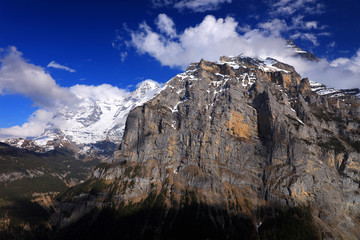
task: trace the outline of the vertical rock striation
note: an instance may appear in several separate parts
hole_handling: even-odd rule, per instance
[[[130,206],[134,209],[140,209],[145,206],[162,209],[156,224],[147,220],[139,234],[143,237],[150,232],[156,238],[165,238],[181,217],[189,206],[194,209],[194,219],[209,219],[216,232],[215,239],[230,238],[244,234],[250,239],[268,239],[263,231],[277,215],[274,209],[307,208],[317,230],[314,236],[325,239],[356,239],[360,237],[360,186],[360,137],[359,133],[360,113],[360,103],[357,97],[345,93],[332,95],[319,94],[312,90],[314,83],[310,84],[308,79],[302,79],[292,66],[270,59],[257,59],[240,57],[223,57],[217,62],[202,61],[190,65],[187,70],[171,79],[157,96],[129,113],[121,145],[112,163],[96,169],[85,190],[70,192],[63,197],[59,213],[67,212],[69,217],[54,216],[54,220],[62,226],[69,226],[91,211],[97,208],[100,213],[109,208],[123,210]]]

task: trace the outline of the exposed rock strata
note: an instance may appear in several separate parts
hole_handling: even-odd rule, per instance
[[[132,110],[128,116],[125,132],[120,147],[112,164],[98,168],[94,173],[93,180],[86,186],[88,191],[97,189],[96,193],[75,192],[65,195],[59,213],[67,212],[70,216],[54,215],[54,221],[64,227],[76,221],[95,208],[113,207],[117,208],[146,202],[150,195],[162,196],[162,208],[182,210],[186,197],[190,192],[190,202],[223,209],[230,216],[246,216],[259,232],[263,218],[259,211],[264,208],[275,206],[288,207],[310,206],[312,217],[322,239],[360,239],[360,186],[360,137],[359,133],[360,113],[360,103],[357,97],[345,94],[331,97],[313,92],[308,79],[302,79],[293,67],[272,59],[263,60],[238,57],[232,58],[224,57],[218,62],[202,61],[190,65],[187,71],[171,79],[161,93],[145,104]],[[161,236],[161,226],[154,235]],[[225,219],[223,229],[227,227]]]

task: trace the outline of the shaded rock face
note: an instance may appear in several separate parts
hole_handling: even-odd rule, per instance
[[[101,183],[101,188],[94,194],[85,193],[68,194],[60,208],[60,212],[68,212],[68,217],[53,217],[60,225],[67,226],[95,208],[105,209],[111,206],[121,210],[126,206],[143,206],[154,193],[155,197],[151,204],[155,204],[159,201],[162,208],[180,213],[185,206],[210,206],[225,212],[228,220],[220,220],[209,210],[205,210],[218,228],[225,228],[232,217],[239,216],[251,222],[251,239],[257,239],[263,226],[269,226],[268,215],[261,214],[262,210],[276,207],[284,209],[308,206],[312,220],[317,229],[316,236],[325,239],[359,239],[360,186],[360,139],[359,130],[360,104],[357,97],[344,94],[330,97],[312,92],[308,79],[302,79],[291,66],[269,59],[264,60],[239,57],[222,57],[219,62],[202,61],[190,65],[187,71],[171,79],[157,96],[143,105],[132,110],[128,116],[125,132],[120,147],[112,164],[97,168],[91,181],[87,187],[88,191]],[[164,233],[159,226],[154,234],[159,237]],[[164,217],[159,223],[163,223],[169,212],[163,211]],[[71,202],[65,203],[70,196]]]

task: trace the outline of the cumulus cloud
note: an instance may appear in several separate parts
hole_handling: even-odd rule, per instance
[[[154,7],[167,7],[171,6],[180,10],[191,10],[195,12],[202,12],[215,10],[219,9],[222,4],[226,3],[230,3],[233,1],[231,0],[179,0],[152,0],[152,3]]]
[[[0,91],[3,93],[19,94],[31,98],[35,105],[49,109],[56,108],[64,105],[76,101],[76,97],[65,88],[59,86],[49,74],[45,72],[43,68],[27,62],[27,61],[22,58],[22,53],[18,51],[15,47],[10,47],[3,52],[0,58],[1,67],[0,70]]]
[[[170,18],[165,14],[159,14],[156,20],[156,24],[160,31],[170,37],[174,37],[177,35],[175,29],[173,20]]]
[[[111,102],[115,100],[113,99],[123,98],[129,95],[130,94],[127,90],[121,89],[118,88],[109,84],[102,84],[97,86],[91,85],[82,85],[76,84],[78,85],[71,86],[69,90],[80,99],[83,100],[99,101],[106,102]]]
[[[201,23],[193,27],[188,27],[182,32],[177,34],[176,38],[170,38],[166,33],[153,31],[150,26],[145,23],[140,24],[137,30],[131,32],[131,42],[140,54],[148,54],[161,62],[162,65],[173,67],[180,67],[184,69],[192,62],[198,61],[202,58],[208,60],[218,60],[219,56],[226,55],[231,56],[243,54],[248,56],[265,58],[271,57],[294,66],[299,73],[304,77],[309,77],[311,80],[320,82],[337,88],[360,87],[359,81],[360,77],[356,69],[360,69],[357,64],[360,63],[359,51],[349,62],[342,60],[335,61],[331,64],[324,58],[320,63],[314,62],[309,62],[294,55],[294,52],[287,48],[285,40],[280,36],[280,32],[288,26],[280,20],[275,20],[271,22],[258,25],[260,29],[246,29],[242,28],[239,32],[238,24],[232,17],[216,19],[214,16],[207,15]],[[302,38],[313,42],[314,46],[318,44],[316,36],[309,33],[300,33],[292,35],[295,39]]]
[[[42,109],[41,109],[34,112],[27,121],[26,123],[25,123],[21,126],[12,126],[14,127],[0,129],[0,136],[5,137],[3,138],[12,137],[36,137],[43,133],[46,126],[48,122],[52,120],[54,115],[53,113]]]
[[[47,67],[52,68],[63,70],[73,73],[74,72],[75,72],[77,71],[68,67],[55,62],[56,61],[51,61],[47,66]]]
[[[349,58],[339,58],[329,63],[326,59],[322,59],[319,63],[313,65],[309,65],[307,71],[309,78],[322,83],[328,86],[334,87],[339,89],[354,88],[360,88],[360,48],[353,57]]]
[[[194,27],[190,27],[186,29],[174,39],[171,39],[165,35],[154,31],[145,23],[140,24],[138,31],[131,32],[131,41],[134,47],[142,54],[147,53],[160,61],[164,65],[174,67],[179,66],[185,69],[190,62],[198,61],[202,58],[210,60],[216,60],[222,55],[238,55],[242,53],[252,56],[259,56],[274,55],[285,47],[286,43],[275,34],[266,35],[263,31],[257,30],[251,30],[242,35],[237,32],[238,23],[233,18],[229,17],[225,19],[220,18],[218,19],[208,14],[201,23]],[[284,51],[289,55],[289,51]]]
[[[332,61],[330,64],[333,67],[341,67],[349,71],[356,73],[360,73],[360,48],[355,55],[353,57],[349,58],[338,58]],[[360,82],[360,79],[359,80]]]
[[[306,14],[306,18],[312,15],[324,13],[325,6],[317,0],[264,0],[268,8],[267,21],[257,25],[258,27],[269,34],[280,36],[285,32],[289,32],[288,36],[293,35],[295,31],[302,34],[307,34],[307,36],[300,37],[302,40],[311,42],[316,46],[318,42],[318,36],[326,36],[315,31],[326,29],[326,26],[319,25],[319,22],[311,20],[304,20]],[[232,0],[152,0],[153,7],[172,7],[181,10],[191,10],[195,12],[202,12],[219,9],[223,4],[232,3]],[[169,34],[173,37],[176,33],[172,20],[163,15],[157,17],[156,23],[160,29],[161,32]],[[258,20],[259,16],[249,15]],[[123,45],[118,43],[114,46],[119,47]],[[239,27],[240,28],[246,28],[246,24]],[[126,43],[126,41],[119,41],[122,43]]]

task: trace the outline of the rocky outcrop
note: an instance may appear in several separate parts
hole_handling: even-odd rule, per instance
[[[250,239],[268,239],[266,233],[273,219],[287,215],[277,214],[278,209],[307,209],[304,214],[295,211],[288,222],[297,221],[294,225],[303,226],[308,230],[310,221],[302,221],[307,215],[316,229],[312,237],[327,239],[358,239],[360,235],[359,209],[360,205],[360,154],[360,137],[359,133],[360,113],[360,103],[357,97],[346,94],[329,96],[317,94],[312,89],[308,79],[302,79],[293,67],[272,59],[265,60],[242,57],[222,57],[219,62],[202,61],[190,65],[187,71],[171,79],[157,96],[143,105],[132,110],[128,116],[123,139],[112,163],[101,166],[95,170],[92,180],[64,195],[53,218],[55,224],[63,227],[70,226],[97,209],[98,219],[103,219],[106,209],[123,212],[128,210],[165,209],[157,213],[156,221],[145,211],[146,219],[139,232],[140,239],[150,232],[154,238],[165,238],[168,230],[174,228],[180,217],[186,216],[189,206],[194,212],[194,219],[201,220],[208,219],[216,231],[212,236],[217,239],[224,239],[228,236],[238,236],[242,234]],[[312,239],[303,235],[302,239]]]

